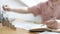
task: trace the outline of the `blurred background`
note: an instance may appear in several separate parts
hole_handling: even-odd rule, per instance
[[[3,5],[7,5],[11,7],[12,8],[16,8],[27,7],[31,7],[38,4],[39,3],[46,2],[48,0],[0,0],[0,12],[2,12],[3,10],[4,14],[3,12],[4,16],[4,17],[8,17],[9,20],[16,19],[14,18],[19,18],[27,20],[38,21],[42,22],[40,21],[42,21],[40,16],[38,16],[34,17],[33,14],[20,14],[12,12],[5,12],[2,8]]]

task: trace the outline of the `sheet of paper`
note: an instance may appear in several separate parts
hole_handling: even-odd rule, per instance
[[[60,33],[52,32],[44,32],[40,33],[37,34],[60,34]]]
[[[22,28],[28,30],[38,28],[47,28],[47,26],[42,24],[36,24],[32,23],[28,22],[30,23],[26,22],[13,22],[12,24],[17,28]]]

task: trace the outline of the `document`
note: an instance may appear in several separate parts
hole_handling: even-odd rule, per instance
[[[29,22],[15,22],[11,23],[17,28],[20,28],[28,30],[38,28],[47,28],[47,26],[43,24],[36,24]]]

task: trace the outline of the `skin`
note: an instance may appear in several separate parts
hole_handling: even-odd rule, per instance
[[[50,1],[55,3],[56,2],[59,0],[50,0]]]
[[[24,13],[22,14],[28,13],[32,13],[30,9],[28,10],[27,6],[26,9],[22,8],[18,9],[13,9],[11,8],[7,5],[3,5],[2,9],[3,7],[3,10],[7,11],[11,11],[19,13]],[[52,28],[55,29],[57,28],[57,22],[55,21],[48,21],[50,22],[46,21],[45,20],[45,24],[50,28],[54,27]],[[54,4],[59,0],[50,0],[54,6]],[[54,22],[55,22],[55,23],[54,24]]]
[[[55,3],[59,0],[49,0],[51,1],[53,6],[55,5]]]
[[[3,5],[3,8],[5,11],[13,11],[13,12],[17,12],[17,13],[32,13],[31,10],[28,10],[27,6],[25,9],[22,8],[22,9],[21,8],[20,9],[12,9],[12,8],[10,8],[8,5]],[[54,5],[58,0],[50,0],[52,3]],[[27,9],[26,9],[27,8]]]

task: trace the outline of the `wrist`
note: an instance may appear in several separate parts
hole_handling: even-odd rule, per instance
[[[9,11],[13,11],[13,9],[11,8],[9,8]]]

